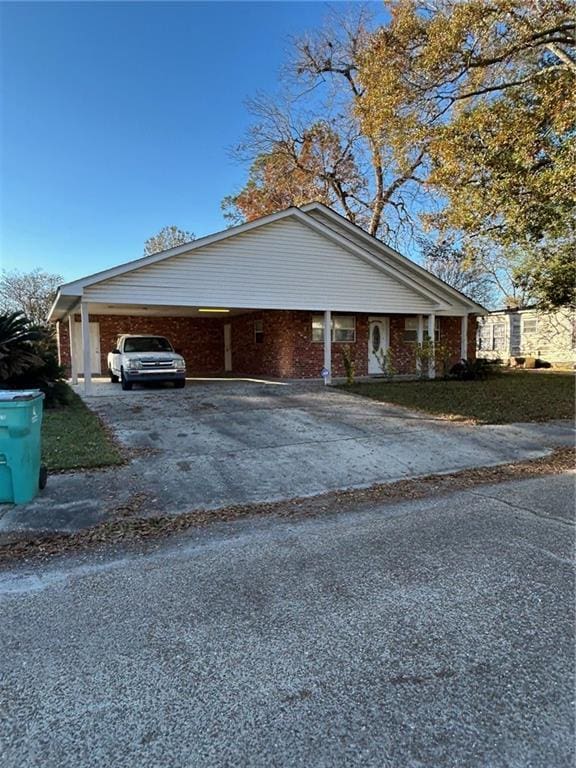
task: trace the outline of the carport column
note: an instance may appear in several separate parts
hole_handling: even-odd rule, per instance
[[[325,310],[324,315],[324,368],[329,371],[329,375],[325,379],[327,384],[331,383],[331,376],[332,372],[331,368],[332,364],[332,351],[331,346],[332,342],[331,323],[331,310]]]
[[[92,391],[92,385],[91,376],[92,378],[91,361],[90,332],[89,323],[89,312],[87,303],[82,300],[81,305],[82,337],[83,343],[83,360],[84,382],[84,391],[88,396]]]
[[[428,376],[430,379],[434,379],[436,375],[435,356],[435,315],[431,313],[428,317],[428,333],[429,347]]]
[[[424,324],[423,315],[419,314],[417,317],[417,342],[418,348],[422,348],[424,337]],[[418,373],[420,373],[422,368],[422,361],[420,356],[418,356],[416,362],[416,368]]]
[[[468,315],[464,315],[461,319],[461,359],[468,359]]]
[[[72,384],[78,384],[78,361],[76,357],[76,352],[74,348],[74,331],[75,323],[74,314],[72,311],[68,316],[69,342],[69,346],[71,369],[71,376]]]

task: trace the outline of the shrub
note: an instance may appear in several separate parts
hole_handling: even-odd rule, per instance
[[[378,356],[376,355],[383,374],[391,378],[396,375],[397,371],[394,362],[394,355],[392,349],[389,347],[387,351],[382,353]]]
[[[0,315],[0,386],[9,389],[39,389],[45,393],[45,407],[52,407],[69,402],[71,391],[65,381],[65,372],[58,362],[57,349],[53,334],[49,329],[32,326],[21,312],[8,315]]]
[[[346,376],[346,381],[347,385],[352,386],[355,382],[355,371],[356,367],[355,360],[353,359],[350,347],[348,345],[344,345],[341,350],[342,358]]]
[[[32,366],[40,364],[41,360],[35,351],[34,344],[41,341],[46,336],[46,331],[32,327],[23,313],[19,312],[0,315],[0,382],[3,386],[11,377],[17,376]]]
[[[478,380],[483,380],[494,373],[494,369],[492,361],[480,358],[473,359],[463,359],[458,363],[453,366],[450,370],[450,377],[463,381]]]

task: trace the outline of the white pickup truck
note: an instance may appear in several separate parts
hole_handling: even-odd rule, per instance
[[[175,352],[170,342],[165,337],[148,335],[120,335],[117,340],[115,348],[108,354],[108,371],[111,382],[115,383],[120,381],[123,390],[131,390],[134,383],[173,381],[176,388],[181,388],[185,387],[186,365],[184,358],[179,354]]]

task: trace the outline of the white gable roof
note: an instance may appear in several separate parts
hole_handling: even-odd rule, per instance
[[[306,310],[323,310],[384,313],[405,312],[412,313],[477,311],[479,307],[452,290],[447,292],[445,284],[424,279],[429,274],[420,268],[420,273],[411,272],[402,264],[374,249],[372,237],[369,243],[351,237],[349,231],[337,220],[327,220],[317,206],[307,212],[294,208],[131,262],[61,286],[51,313],[52,320],[64,316],[80,298],[90,303],[199,307],[260,308]]]
[[[435,289],[445,296],[449,295],[453,301],[466,307],[472,312],[485,313],[485,308],[472,300],[464,294],[413,261],[368,233],[325,205],[315,202],[302,206],[301,210],[308,213],[316,219],[341,232],[353,242],[360,245],[390,266],[394,266],[397,270],[416,285],[428,286],[429,289]]]

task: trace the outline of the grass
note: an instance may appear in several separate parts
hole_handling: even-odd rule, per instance
[[[346,390],[381,401],[392,403],[455,420],[471,420],[478,423],[494,424],[574,418],[575,379],[573,374],[511,371],[501,373],[482,381],[461,382],[452,380],[434,380],[395,382],[380,381],[344,386]]]
[[[70,392],[70,404],[53,409],[45,409],[44,414],[42,432],[42,453],[43,461],[51,471],[101,467],[121,464],[123,460],[119,450],[97,416],[89,410],[77,394]]]

